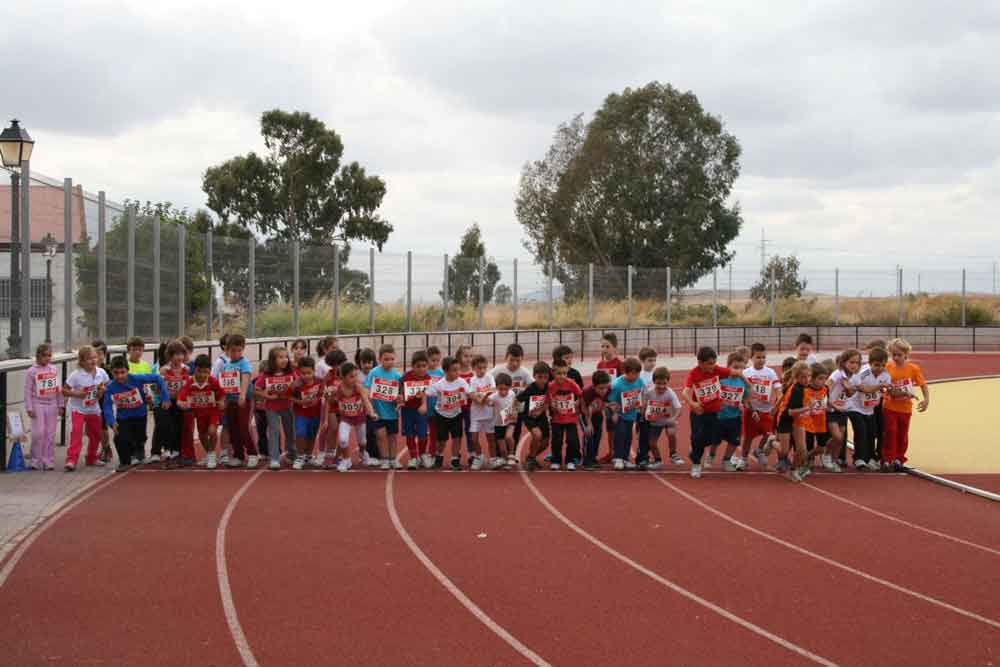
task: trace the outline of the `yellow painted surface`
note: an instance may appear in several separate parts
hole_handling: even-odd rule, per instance
[[[928,411],[922,414],[915,411],[911,423],[908,456],[908,465],[933,473],[1000,473],[1000,383],[1000,379],[983,379],[929,385],[932,399]]]

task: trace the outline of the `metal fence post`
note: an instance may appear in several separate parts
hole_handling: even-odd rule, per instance
[[[72,178],[64,178],[64,236],[63,259],[64,264],[63,279],[64,309],[63,313],[64,321],[64,349],[68,351],[72,348],[73,338],[73,306],[74,296],[72,290],[72,278],[74,250],[73,246],[72,215],[73,211],[72,202]]]
[[[729,268],[728,266],[729,272],[728,300],[728,304],[731,308],[733,301],[733,265],[730,261]]]
[[[137,205],[131,205],[126,209],[127,229],[127,323],[126,331],[129,338],[135,335],[135,239]]]
[[[902,267],[897,267],[897,299],[898,321],[899,326],[903,324],[903,271]]]
[[[412,331],[412,251],[407,251],[406,266],[406,329],[408,332]]]
[[[21,200],[21,278],[20,303],[21,319],[20,356],[29,357],[33,355],[31,340],[31,260],[32,243],[30,219],[30,169],[29,160],[22,163],[20,192]]]
[[[713,290],[712,313],[712,323],[713,327],[718,327],[718,273],[716,268],[713,272]]]
[[[549,329],[554,328],[554,306],[553,283],[553,266],[550,261],[548,264],[547,279],[548,315],[549,324],[548,322]]]
[[[627,267],[627,327],[631,328],[633,324],[633,291],[632,286],[633,268],[630,263]]]
[[[98,225],[97,254],[97,274],[98,328],[98,337],[104,341],[107,337],[107,319],[106,266],[106,218],[107,214],[106,195],[104,191],[98,191]]]
[[[251,236],[248,240],[248,301],[247,305],[248,315],[248,331],[251,338],[256,337],[256,305],[255,301],[256,297],[255,293],[256,273],[256,242],[255,238]]]
[[[594,268],[593,263],[588,263],[588,294],[587,317],[588,326],[593,327],[593,307],[594,285]]]
[[[774,266],[772,266],[770,272],[770,326],[774,328],[776,321],[776,286],[775,281],[776,279]]]
[[[186,289],[186,227],[180,226],[178,230],[178,329],[179,335],[184,335],[186,332],[186,305],[185,301]]]
[[[449,317],[448,313],[449,295],[448,291],[449,289],[449,272],[448,255],[446,252],[443,257],[443,287],[442,292],[443,314],[443,331],[449,331]]]
[[[213,233],[210,228],[206,234],[205,242],[206,268],[206,278],[208,286],[209,296],[207,304],[206,339],[211,341],[214,317],[213,308],[215,291],[214,288],[212,257],[213,253]]]
[[[333,257],[334,261],[333,303],[332,324],[334,333],[339,335],[339,324],[340,286],[340,273],[341,263],[339,246],[334,245]]]
[[[154,215],[153,222],[153,237],[152,241],[153,251],[153,278],[152,282],[153,296],[153,339],[158,342],[161,338],[160,333],[161,325],[160,321],[161,301],[160,287],[161,269],[161,262],[160,258],[161,248],[160,227],[161,223],[159,215]]]
[[[513,261],[513,285],[512,296],[513,318],[513,329],[518,330],[518,302],[519,304],[518,295],[518,261],[515,257]]]
[[[299,239],[292,240],[291,248],[293,256],[292,266],[293,270],[293,330],[296,337],[300,335],[300,248]]]
[[[369,257],[369,333],[374,333],[375,327],[375,248],[370,246]]]
[[[961,296],[961,326],[965,327],[967,323],[966,308],[966,269],[962,268]]]
[[[478,329],[480,330],[484,329],[485,322],[484,319],[484,284],[485,262],[485,257],[480,257],[478,261],[478,272],[479,276],[478,285]]]
[[[834,275],[835,282],[834,289],[835,287],[834,304],[834,315],[835,325],[839,326],[839,279],[839,268],[835,268],[835,277]]]

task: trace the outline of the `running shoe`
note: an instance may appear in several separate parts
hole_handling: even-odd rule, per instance
[[[698,464],[692,464],[690,471],[690,476],[695,479],[699,479],[702,475],[702,466]]]

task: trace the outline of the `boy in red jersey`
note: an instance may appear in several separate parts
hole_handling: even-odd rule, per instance
[[[435,458],[429,453],[428,440],[428,415],[420,415],[419,409],[423,402],[424,392],[434,379],[428,373],[428,354],[423,351],[416,351],[411,358],[411,368],[402,376],[404,404],[401,411],[402,417],[403,433],[409,454],[408,469],[418,469],[422,462],[424,468],[432,468]]]
[[[206,451],[214,451],[217,431],[222,412],[225,406],[226,394],[215,378],[211,376],[211,359],[206,355],[199,355],[194,361],[194,375],[180,391],[177,397],[179,406],[184,412],[184,431],[191,434],[182,439],[182,450],[178,464],[183,467],[195,465],[195,456],[193,445],[193,432],[196,427],[202,443]],[[248,467],[257,467],[257,457],[255,453],[248,458]]]
[[[576,470],[577,461],[580,457],[580,445],[577,424],[581,410],[582,390],[576,382],[568,377],[569,366],[565,359],[560,358],[553,363],[552,371],[554,379],[547,385],[548,401],[551,414],[551,444],[552,458],[550,466],[551,470],[559,470],[563,462],[563,442],[566,441],[566,469],[571,471]]]
[[[605,372],[612,383],[623,374],[623,362],[617,354],[617,336],[610,332],[602,335],[600,347],[601,351],[601,358],[598,362],[596,369]],[[605,428],[608,435],[609,452],[596,461],[601,464],[611,463],[612,457],[611,444],[615,427],[612,422],[610,410],[606,408],[604,415]]]
[[[312,451],[316,443],[320,425],[322,412],[323,384],[316,376],[315,360],[311,357],[304,356],[299,358],[297,367],[298,379],[293,383],[291,396],[295,425],[295,432],[299,451],[304,453]],[[324,467],[326,463],[326,450],[321,447],[319,452],[312,460],[312,464],[317,467]]]
[[[683,397],[690,407],[691,433],[691,477],[700,478],[702,469],[701,462],[704,450],[713,445],[718,445],[721,440],[721,431],[718,416],[722,408],[722,392],[720,378],[730,377],[731,373],[729,368],[716,365],[717,355],[712,347],[703,347],[698,350],[697,357],[698,365],[689,372],[685,380]]]

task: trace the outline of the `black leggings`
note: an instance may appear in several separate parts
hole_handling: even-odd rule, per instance
[[[854,453],[853,460],[868,462],[874,457],[874,440],[876,424],[874,415],[865,415],[858,412],[850,411],[848,417],[853,431]]]

